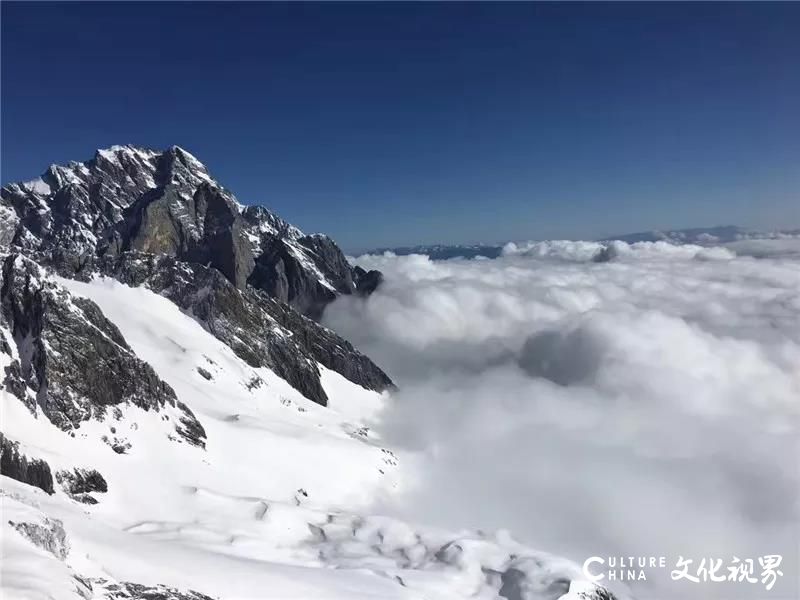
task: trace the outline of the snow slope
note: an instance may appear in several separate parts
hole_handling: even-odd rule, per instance
[[[36,419],[14,396],[0,391],[3,430],[20,443],[20,451],[48,462],[53,470],[80,468],[97,469],[108,482],[108,492],[92,494],[100,502],[91,506],[74,501],[59,488],[54,496],[2,476],[4,598],[101,598],[107,586],[119,581],[192,590],[217,598],[497,598],[503,571],[511,565],[535,577],[540,590],[530,598],[554,598],[568,593],[570,580],[581,578],[576,565],[519,546],[505,534],[446,533],[367,514],[375,499],[401,491],[411,478],[391,449],[385,447],[365,423],[376,418],[389,397],[363,389],[324,367],[322,381],[331,402],[326,409],[308,400],[269,370],[252,368],[168,300],[144,288],[132,288],[102,277],[89,283],[58,279],[73,295],[91,298],[116,325],[137,355],[149,363],[199,419],[208,434],[206,450],[176,440],[160,415],[128,405],[118,418],[83,423],[74,437],[52,425],[41,413]],[[31,543],[7,521],[62,524],[70,547],[65,560]],[[131,442],[129,453],[118,454],[100,439],[103,435]],[[575,582],[569,598],[578,598],[581,584]]]

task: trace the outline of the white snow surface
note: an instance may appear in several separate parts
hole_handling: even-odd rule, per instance
[[[322,381],[331,402],[327,409],[308,400],[269,370],[252,368],[171,302],[144,288],[132,288],[103,277],[87,283],[57,278],[73,295],[91,298],[118,327],[138,357],[150,363],[202,423],[208,436],[206,450],[176,441],[162,422],[162,413],[123,406],[122,417],[82,423],[74,437],[55,427],[41,414],[34,416],[13,395],[0,391],[3,430],[28,456],[46,460],[54,471],[78,467],[98,470],[108,482],[108,493],[94,493],[98,505],[79,504],[57,486],[54,495],[2,476],[2,590],[4,599],[66,599],[100,597],[99,579],[195,590],[219,599],[269,598],[276,599],[496,598],[500,580],[487,578],[485,568],[502,570],[515,556],[531,557],[527,570],[543,582],[576,579],[570,599],[582,586],[579,569],[573,563],[519,546],[508,534],[452,533],[369,514],[377,499],[401,494],[411,477],[402,460],[365,423],[377,420],[390,398],[361,388],[322,366]],[[44,519],[61,520],[71,548],[65,561],[26,540],[7,521],[40,522]],[[117,454],[99,438],[104,435],[122,436],[133,444],[127,454]],[[446,562],[436,558],[437,551],[451,541],[464,550]],[[75,576],[94,579],[94,592],[89,592]],[[0,353],[0,370],[12,358]]]
[[[21,184],[24,189],[30,192],[42,195],[47,195],[51,193],[51,189],[49,185],[40,177],[35,179]]]

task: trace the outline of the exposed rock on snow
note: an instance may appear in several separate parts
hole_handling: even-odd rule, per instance
[[[128,582],[120,582],[101,577],[85,577],[76,573],[69,564],[70,544],[68,535],[61,520],[48,517],[38,508],[34,502],[16,494],[2,492],[0,496],[4,516],[11,517],[2,523],[3,555],[1,580],[4,598],[42,598],[64,600],[114,599],[147,600],[211,600],[211,598],[190,590],[184,591],[161,585],[144,585]]]
[[[61,560],[65,559],[69,551],[69,546],[63,524],[60,520],[44,517],[41,523],[25,522],[15,523],[9,519],[9,524],[35,545],[49,552]]]
[[[204,446],[205,432],[190,410],[176,399],[173,389],[161,380],[149,365],[137,358],[115,325],[108,320],[96,304],[83,298],[77,298],[46,277],[35,263],[20,256],[10,255],[3,263],[0,291],[0,324],[9,331],[18,357],[18,368],[12,361],[12,381],[6,385],[34,414],[40,409],[58,428],[72,430],[85,420],[103,418],[110,407],[130,403],[143,409],[159,411],[167,406],[176,408],[176,430],[188,443]]]
[[[92,590],[102,598],[109,600],[215,600],[209,596],[190,590],[183,591],[162,585],[148,586],[129,582],[111,583],[104,580],[92,580]]]
[[[17,443],[13,442],[0,433],[0,474],[16,480],[39,488],[49,494],[54,493],[53,480],[49,465],[45,461],[38,459],[30,459],[20,452]]]
[[[360,353],[347,341],[281,302],[253,289],[238,289],[217,270],[194,263],[183,263],[168,257],[136,253],[125,253],[113,261],[106,259],[98,262],[98,270],[132,286],[144,286],[168,298],[201,323],[216,337],[231,347],[238,356],[254,367],[264,366],[272,370],[308,398],[322,405],[327,405],[327,396],[320,382],[319,363],[367,389],[382,391],[392,386],[388,376],[367,357]]]
[[[213,379],[213,375],[207,370],[202,367],[197,367],[197,371],[204,379],[209,380]]]
[[[19,221],[16,212],[10,207],[0,203],[0,253],[6,253],[14,237]]]
[[[86,469],[76,468],[71,471],[64,470],[56,472],[56,480],[65,492],[74,499],[80,502],[88,504],[97,504],[97,499],[90,493],[95,492],[104,493],[108,491],[108,486],[106,481],[100,473],[93,469]]]

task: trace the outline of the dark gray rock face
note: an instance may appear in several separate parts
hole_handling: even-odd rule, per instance
[[[3,330],[2,326],[6,324],[0,309],[0,355],[6,355],[8,364],[0,370],[0,386],[10,393],[24,402],[30,402],[27,396],[27,387],[22,375],[19,359],[14,357],[14,353],[9,340]]]
[[[90,418],[103,418],[109,408],[128,403],[146,410],[160,410],[168,405],[178,408],[179,415],[176,430],[188,443],[203,446],[205,435],[202,427],[188,408],[177,401],[174,391],[158,377],[151,367],[136,356],[114,324],[107,320],[97,305],[86,299],[74,297],[55,283],[43,277],[38,265],[18,255],[10,255],[3,263],[0,290],[0,323],[11,335],[18,359],[13,371],[12,389],[35,415],[37,406],[58,428],[68,431]]]
[[[616,600],[616,596],[608,590],[602,587],[598,587],[594,590],[590,591],[581,591],[576,594],[580,600]]]
[[[288,331],[292,332],[294,342],[305,350],[309,356],[318,361],[327,368],[337,372],[349,380],[371,390],[383,391],[394,387],[389,377],[366,356],[357,351],[349,342],[316,322],[299,314],[282,303],[270,302],[271,314],[278,324]]]
[[[511,561],[512,565],[500,573],[500,588],[498,592],[499,596],[508,600],[556,600],[570,592],[571,581],[563,577],[552,577],[532,576],[531,573],[538,572],[530,568],[531,564],[540,569],[540,565],[535,565],[536,560],[528,558],[517,558]],[[616,600],[615,596],[604,588],[594,585],[590,590],[573,592],[574,596],[583,600]]]
[[[39,180],[2,187],[0,210],[4,223],[0,229],[0,246],[46,257],[80,273],[96,256],[115,256],[130,250],[169,256],[188,262],[195,262],[216,268],[238,288],[255,287],[315,319],[338,294],[369,293],[371,284],[361,288],[342,252],[326,235],[306,235],[261,206],[244,207],[209,175],[205,166],[179,146],[160,152],[127,146],[118,146],[98,151],[91,161],[51,167]]]
[[[76,468],[71,471],[64,470],[56,472],[56,480],[65,492],[74,499],[80,502],[88,504],[97,504],[97,499],[90,494],[94,492],[104,493],[108,491],[108,486],[104,477],[97,471],[93,469],[86,469]]]
[[[45,517],[42,523],[21,522],[17,523],[9,521],[9,524],[35,545],[49,552],[62,561],[67,557],[70,548],[62,521]]]
[[[264,291],[271,297],[289,304],[302,313],[316,318],[321,314],[324,307],[336,297],[335,289],[325,286],[319,278],[306,276],[302,260],[286,241],[276,236],[271,236],[264,240],[262,253],[256,261],[254,269],[247,281],[253,287]]]
[[[498,595],[509,600],[531,600],[543,598],[548,598],[555,600],[569,591],[570,581],[566,579],[558,579],[544,583],[531,581],[526,572],[514,567],[510,567],[501,573],[501,586]]]
[[[239,357],[252,366],[269,368],[308,398],[322,405],[327,405],[327,397],[321,383],[317,362],[368,389],[382,391],[393,385],[385,373],[344,339],[263,292],[252,288],[238,289],[218,270],[194,263],[183,263],[170,257],[130,252],[112,259],[107,257],[95,265],[97,270],[131,286],[144,285],[169,299],[204,325],[207,330],[230,347]]]
[[[353,274],[358,294],[364,296],[368,296],[376,290],[383,281],[383,274],[377,270],[373,270],[367,271],[358,266],[355,266]]]
[[[95,593],[94,597],[109,600],[214,600],[213,598],[193,590],[180,590],[162,585],[150,586],[129,582],[112,583],[102,580],[95,579],[90,581],[91,588]]]
[[[208,265],[216,268],[237,287],[244,288],[254,265],[253,252],[243,230],[244,223],[239,214],[238,206],[232,196],[207,182],[202,182],[192,194],[169,186],[148,192],[123,212],[123,218],[107,235],[107,239],[98,246],[98,253],[114,255],[130,250],[171,256],[184,260]]]
[[[43,460],[29,458],[19,451],[18,444],[8,439],[0,432],[0,474],[16,480],[39,488],[49,494],[54,494],[53,479],[49,465]]]

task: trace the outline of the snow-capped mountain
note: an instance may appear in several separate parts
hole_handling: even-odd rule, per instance
[[[2,189],[3,231],[0,238],[9,253],[19,253],[51,267],[64,276],[86,279],[99,272],[164,294],[191,313],[250,364],[270,367],[310,399],[323,404],[327,401],[315,365],[321,363],[369,389],[381,391],[392,383],[376,365],[334,334],[295,312],[315,316],[338,294],[369,293],[380,283],[380,273],[351,268],[335,243],[325,235],[306,235],[261,206],[244,206],[208,175],[206,167],[190,154],[177,146],[160,153],[127,146],[99,150],[91,161],[50,167],[39,180],[8,185]]]
[[[237,288],[253,287],[289,304],[304,314],[317,315],[336,295],[371,291],[377,283],[378,274],[367,274],[351,268],[335,243],[325,235],[307,235],[261,206],[244,206],[209,175],[207,168],[190,153],[175,145],[162,153],[128,146],[115,146],[107,150],[98,150],[92,160],[51,166],[38,180],[8,185],[1,190],[5,224],[0,240],[78,273],[100,258],[113,260],[131,251],[176,257],[180,260],[208,265],[221,271]]]
[[[368,514],[376,497],[398,493],[407,484],[401,460],[366,424],[388,402],[393,383],[381,369],[348,342],[313,319],[340,294],[370,294],[381,282],[381,273],[351,267],[335,243],[325,235],[306,235],[261,206],[242,206],[192,155],[177,146],[162,152],[117,145],[86,162],[50,167],[39,180],[4,186],[0,206],[0,382],[3,537],[3,598],[206,600],[210,598],[409,598],[608,599],[611,593],[584,581],[580,569],[570,562],[519,545],[506,534],[450,533]]]

